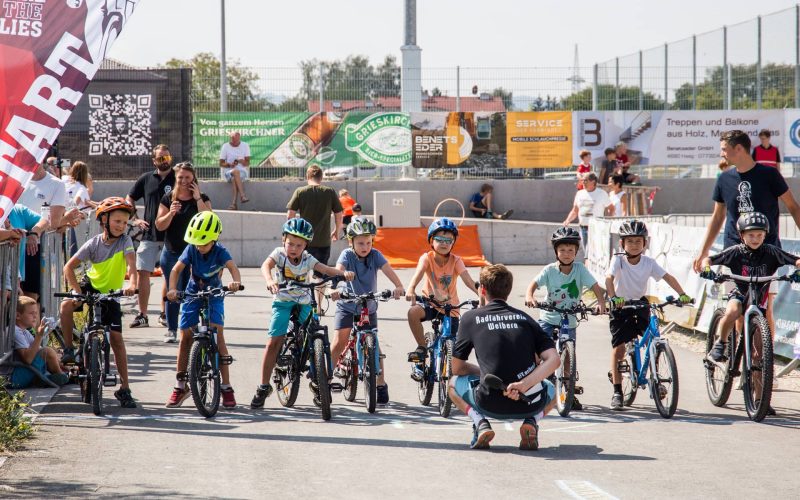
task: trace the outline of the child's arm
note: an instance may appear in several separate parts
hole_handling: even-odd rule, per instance
[[[530,284],[527,289],[526,294],[525,305],[529,307],[534,307],[535,303],[534,296],[535,291],[539,288],[536,280],[532,280]]]
[[[613,304],[614,307],[621,307],[624,303],[624,298],[616,297],[616,291],[614,285],[614,276],[610,274],[606,276],[606,293],[609,299]],[[615,301],[614,299],[618,299]]]
[[[75,274],[75,268],[79,265],[81,261],[74,255],[65,265],[63,269],[64,277],[66,278],[68,286],[76,293],[80,293],[81,289],[80,285]]]
[[[338,288],[333,288],[335,289],[332,289],[330,294],[330,298],[335,301],[339,299],[341,294]],[[346,270],[345,265],[342,263],[337,263],[336,268],[337,269],[343,272]]]
[[[675,290],[679,295],[680,301],[683,303],[690,303],[691,299],[684,291],[680,284],[678,282],[671,274],[667,273],[661,278]]]
[[[276,294],[278,290],[278,286],[275,282],[272,276],[272,272],[276,264],[274,260],[268,256],[262,264],[261,269],[262,276],[264,277],[267,289],[272,293]]]
[[[179,277],[183,270],[184,270],[186,266],[181,260],[177,261],[170,274],[169,279],[169,283],[167,295],[168,300],[173,301],[177,300],[177,286]]]
[[[598,304],[599,314],[606,314],[605,294],[603,290],[600,286],[596,281],[595,284],[591,288],[597,298]]]
[[[397,300],[404,295],[405,295],[405,291],[401,281],[389,263],[388,262],[382,266],[381,270],[385,275],[392,283],[395,287],[393,294],[393,298]]]
[[[414,274],[406,290],[406,299],[412,303],[412,306],[415,302],[416,293],[415,291],[416,287],[419,283],[424,275],[427,262],[427,257],[420,259]]]
[[[340,269],[328,266],[319,262],[312,268],[317,272],[328,275],[340,276],[344,277],[348,281],[352,281],[355,277],[355,273],[351,271],[347,271]]]
[[[41,348],[42,340],[47,327],[45,318],[42,318],[40,323],[35,332],[33,341],[28,348],[16,349],[17,353],[24,362],[28,364],[32,363],[36,355]]]
[[[124,295],[131,296],[135,294],[137,290],[138,286],[138,274],[136,266],[136,254],[132,252],[125,254],[125,258],[129,275],[129,285],[123,291]]]
[[[475,287],[475,282],[471,277],[467,269],[465,269],[460,275],[461,278],[465,285],[477,295],[480,296],[480,294],[476,286]]]
[[[228,260],[225,265],[225,267],[229,272],[233,281],[228,285],[228,289],[235,292],[239,290],[241,283],[241,279],[240,272],[233,260]]]

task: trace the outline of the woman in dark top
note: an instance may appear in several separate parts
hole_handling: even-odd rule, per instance
[[[183,162],[175,166],[176,181],[172,191],[165,195],[161,200],[155,224],[157,230],[165,232],[165,243],[160,260],[160,264],[164,279],[168,282],[170,273],[187,245],[184,239],[185,233],[191,219],[197,212],[211,210],[211,204],[208,196],[200,192],[195,172],[191,163]],[[168,330],[164,341],[170,343],[177,342],[177,334],[179,303],[167,302],[166,311]],[[187,267],[178,279],[178,290],[184,290],[189,278],[189,270]]]

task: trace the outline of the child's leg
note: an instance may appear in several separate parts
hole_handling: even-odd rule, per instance
[[[621,375],[618,369],[619,362],[623,359],[625,352],[625,344],[621,344],[612,348],[611,363],[612,384],[617,385],[621,384]]]
[[[41,350],[41,356],[45,359],[47,370],[52,374],[63,373],[61,369],[59,359],[56,351],[49,347],[43,347]]]
[[[118,373],[121,379],[121,389],[125,389],[129,388],[128,370],[126,349],[121,331],[111,331],[111,344]]]
[[[335,367],[338,362],[340,357],[347,345],[352,328],[341,328],[336,330],[335,331],[334,338],[331,347],[331,359]]]
[[[268,385],[270,381],[270,377],[276,363],[277,357],[284,342],[292,311],[296,303],[275,300],[272,304],[272,316],[268,333],[268,337],[262,359],[261,385]],[[300,314],[303,319],[310,313],[310,307],[306,306]]]
[[[425,318],[425,310],[421,305],[416,304],[409,308],[407,315],[409,326],[413,336],[418,346],[426,347],[426,343],[424,335],[424,329],[422,323]]]
[[[175,388],[184,388],[188,379],[186,375],[188,368],[188,362],[191,346],[193,342],[192,328],[180,329],[180,337],[176,365],[177,375],[178,379]]]
[[[222,325],[217,325],[212,322],[211,327],[217,329],[217,346],[220,356],[228,356],[228,351],[223,334],[224,328]],[[220,368],[222,379],[222,385],[230,385],[229,365],[223,364]]]
[[[74,301],[70,300],[65,300],[61,302],[60,309],[60,322],[63,336],[66,348],[73,348],[73,337],[74,319],[73,314],[77,307]]]
[[[737,320],[741,315],[742,305],[740,301],[732,298],[728,302],[725,312],[719,323],[717,332],[716,332],[718,340],[723,343],[728,342],[731,329],[735,326]]]
[[[277,358],[285,339],[285,335],[268,338],[262,360],[261,385],[268,385],[270,380],[270,376],[275,366]]]

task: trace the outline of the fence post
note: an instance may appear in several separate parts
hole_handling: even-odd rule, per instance
[[[460,87],[460,66],[456,66],[456,112],[460,112],[461,110]]]
[[[319,68],[319,111],[322,112],[324,111],[324,71],[322,63],[320,63]]]
[[[668,91],[669,93],[668,75],[668,45],[666,42],[664,45],[664,109],[667,110],[669,109],[668,100],[669,102],[669,98]]]
[[[615,60],[615,110],[620,110],[620,94],[619,71],[619,59],[618,56]]]
[[[597,112],[598,108],[598,64],[596,63],[593,67],[593,81],[592,104],[592,110]]]
[[[756,74],[756,99],[757,109],[762,109],[762,20],[761,16],[757,16],[757,51]]]
[[[644,103],[643,80],[643,54],[641,50],[639,52],[639,110],[644,110]]]
[[[795,8],[795,68],[794,83],[795,91],[794,108],[800,108],[800,3]]]
[[[727,52],[727,26],[723,26],[723,69],[725,92],[725,110],[732,110],[732,81],[731,68],[728,63]]]
[[[221,71],[220,78],[220,112],[227,112],[227,77],[226,54],[225,13],[225,0],[221,0],[221,50],[220,67]]]
[[[696,35],[693,35],[692,38],[692,109],[695,110],[697,109],[697,85],[696,81],[697,73],[697,52]]]

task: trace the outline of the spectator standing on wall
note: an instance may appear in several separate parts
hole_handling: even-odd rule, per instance
[[[241,140],[239,132],[235,132],[230,135],[230,141],[222,145],[220,153],[219,165],[222,170],[222,174],[225,181],[232,184],[232,201],[228,208],[230,210],[237,210],[239,201],[243,204],[250,201],[245,194],[244,183],[249,179],[250,149],[249,145]]]
[[[761,143],[753,148],[751,156],[756,163],[771,167],[778,168],[781,161],[781,157],[778,148],[770,144],[771,132],[767,129],[762,129],[759,134],[759,138]]]
[[[579,190],[584,189],[583,179],[585,175],[592,171],[591,158],[591,153],[587,150],[580,150],[579,155],[581,162],[577,167],[576,175],[577,181],[577,189]]]

